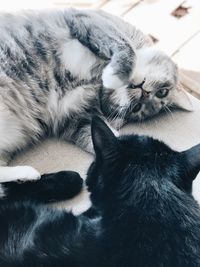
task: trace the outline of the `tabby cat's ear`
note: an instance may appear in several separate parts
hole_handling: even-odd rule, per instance
[[[175,89],[173,95],[173,106],[187,111],[192,111],[194,110],[192,102],[190,98],[189,92],[188,94],[183,88],[182,85],[179,85],[178,88]]]
[[[118,141],[116,137],[109,127],[106,124],[103,120],[98,117],[93,117],[92,121],[92,125],[91,129],[92,133],[92,139],[95,152],[97,158],[101,158],[103,160],[107,160],[111,159],[117,154],[118,150]]]
[[[186,156],[188,163],[188,171],[195,174],[196,176],[197,174],[200,170],[200,144],[197,145],[183,152],[182,153]],[[195,175],[194,179],[196,177]]]

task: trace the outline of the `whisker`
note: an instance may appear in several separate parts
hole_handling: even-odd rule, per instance
[[[170,119],[174,119],[173,113],[172,112],[168,106],[164,106],[164,110],[166,111],[166,115],[167,114],[172,118]]]
[[[117,127],[115,128],[120,129],[124,124],[125,118],[128,110],[131,106],[132,105],[136,104],[134,103],[135,104],[131,103],[135,100],[135,96],[133,95],[129,95],[130,99],[129,103],[125,106],[120,109],[119,109],[118,113],[114,108],[111,112],[107,118],[107,119],[110,123],[112,126],[112,124],[116,126],[113,127]],[[116,124],[112,123],[116,121]],[[114,113],[116,112],[116,114]]]

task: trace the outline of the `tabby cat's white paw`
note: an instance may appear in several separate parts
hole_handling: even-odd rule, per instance
[[[29,166],[16,166],[15,168],[14,166],[15,175],[17,180],[20,182],[32,181],[40,179],[41,177],[40,173],[35,169],[33,167]]]
[[[102,76],[103,85],[105,88],[116,89],[121,87],[124,86],[124,82],[115,74],[114,75],[114,70],[110,64],[109,64],[104,68]]]

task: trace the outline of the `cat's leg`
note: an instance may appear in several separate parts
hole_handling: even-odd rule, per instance
[[[83,186],[83,180],[77,172],[69,171],[61,171],[61,172],[42,175],[40,180],[34,182],[34,183],[30,182],[22,183],[20,184],[16,182],[1,183],[0,200],[1,197],[7,201],[32,200],[31,201],[42,203],[47,203],[65,200],[70,199],[78,194],[81,190]]]
[[[40,174],[37,170],[30,166],[14,166],[16,167],[1,166],[0,169],[0,183],[4,182],[19,181],[32,181],[40,179],[41,175]]]
[[[66,13],[65,19],[68,26],[70,30],[72,37],[77,39],[85,46],[91,50],[95,54],[104,59],[108,60],[109,64],[105,68],[102,76],[103,84],[106,88],[110,88],[115,89],[127,84],[132,73],[135,65],[135,53],[130,41],[124,34],[117,29],[114,24],[105,19],[101,16],[97,14],[90,15],[90,14],[80,11],[73,10],[73,12]]]
[[[64,140],[73,142],[75,144],[82,149],[87,152],[94,154],[94,149],[91,136],[91,120],[90,118],[86,119],[87,118],[84,119],[74,120],[74,122],[71,122],[65,130],[63,134],[61,136]],[[117,137],[119,134],[117,130],[115,130],[104,118],[104,121],[113,132]]]
[[[69,139],[67,134],[65,139],[71,141],[79,147],[85,151],[90,153],[94,154],[94,150],[92,142],[91,133],[91,124],[89,123],[84,123],[84,120],[83,122],[79,122],[79,126],[78,124],[76,130],[75,128],[71,135]]]
[[[20,120],[5,107],[4,108],[1,102],[0,117],[0,182],[8,182],[18,180],[24,181],[29,180],[36,180],[40,178],[40,173],[36,170],[30,166],[21,166],[11,167],[7,166],[8,163],[13,153],[20,150],[26,146],[30,140],[25,131]]]

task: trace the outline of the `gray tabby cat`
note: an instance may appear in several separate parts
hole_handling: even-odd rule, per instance
[[[0,182],[16,180],[32,180],[40,178],[38,171],[28,166],[2,167],[8,163],[11,156],[31,143],[34,143],[48,135],[53,135],[73,142],[90,153],[93,149],[90,136],[90,128],[91,116],[95,114],[102,116],[111,126],[120,127],[127,122],[135,120],[142,120],[157,113],[165,107],[174,105],[186,109],[190,109],[191,105],[185,93],[178,89],[178,76],[176,66],[168,56],[152,47],[148,38],[140,31],[118,18],[99,11],[81,11],[70,9],[71,10],[46,12],[15,14],[17,15],[5,14],[0,15],[0,166]]]

